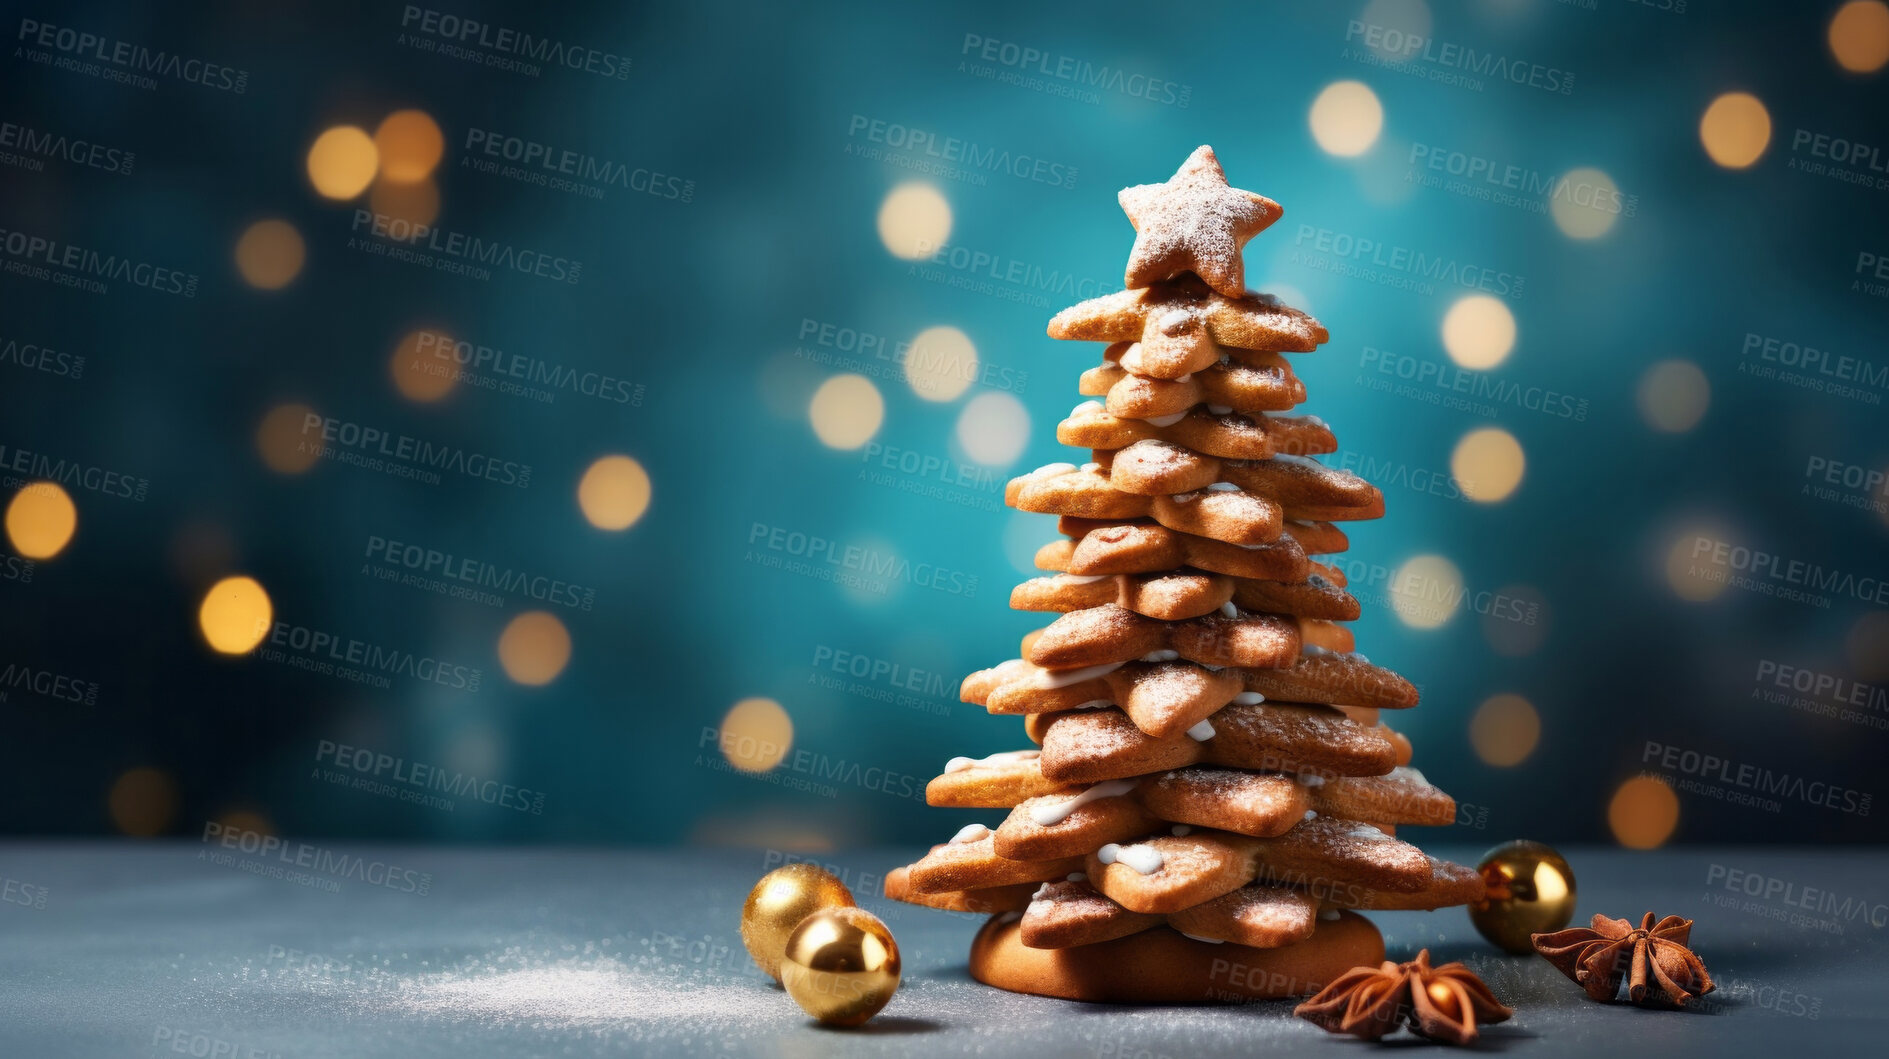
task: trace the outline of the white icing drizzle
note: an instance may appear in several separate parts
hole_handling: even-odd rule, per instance
[[[1211,944],[1220,944],[1224,943],[1224,939],[1211,938],[1194,935],[1183,931],[1177,931],[1185,937],[1195,941]]]
[[[1175,824],[1170,829],[1171,834],[1176,837],[1183,837],[1191,833],[1192,829],[1191,825],[1179,824]]]
[[[1316,819],[1318,815],[1315,810],[1308,809],[1302,818],[1302,822],[1308,822]]]
[[[1040,750],[1031,749],[995,753],[984,758],[977,759],[961,756],[953,757],[946,762],[945,771],[951,773],[967,770],[976,767],[986,767],[1018,761],[1034,759],[1040,755]]]
[[[1224,666],[1203,663],[1197,663],[1204,669],[1211,672],[1218,672],[1227,667]]]
[[[986,825],[979,823],[974,823],[963,826],[950,841],[950,844],[961,844],[979,841],[993,833]]]
[[[1240,491],[1240,487],[1232,483],[1226,482],[1217,482],[1208,486],[1207,490],[1213,492],[1236,492]]]
[[[1188,413],[1184,411],[1179,413],[1163,416],[1146,418],[1144,421],[1152,425],[1163,428],[1175,425],[1184,419]]]
[[[1136,784],[1129,780],[1112,780],[1096,784],[1074,796],[1060,802],[1039,804],[1031,810],[1031,820],[1039,826],[1047,827],[1059,824],[1066,820],[1076,808],[1093,801],[1124,795],[1133,790]]]
[[[1264,695],[1257,692],[1243,691],[1236,694],[1230,702],[1234,705],[1257,705],[1266,702]]]
[[[1039,688],[1052,689],[1065,687],[1103,676],[1119,668],[1125,663],[1118,662],[1067,670],[1040,670],[1036,678],[1036,683]]]
[[[1162,868],[1164,860],[1160,852],[1153,847],[1142,844],[1123,845],[1110,843],[1101,847],[1097,854],[1098,860],[1104,864],[1121,863],[1143,875],[1153,874]]]
[[[1140,661],[1149,662],[1160,662],[1173,661],[1179,659],[1179,652],[1171,649],[1162,649],[1150,653],[1141,657]]]
[[[1061,575],[1065,583],[1076,584],[1091,584],[1112,578],[1117,575],[1077,575],[1065,573]]]
[[[1184,383],[1191,380],[1192,373],[1190,372],[1172,380],[1177,383]]]
[[[1073,882],[1087,882],[1087,875],[1083,872],[1071,872],[1066,877],[1066,881]]]
[[[1321,909],[1318,916],[1321,921],[1336,921],[1342,917],[1338,909]]]
[[[1226,618],[1239,618],[1239,613],[1237,606],[1233,602],[1229,601],[1222,605],[1221,612]]]
[[[1106,699],[1093,699],[1069,708],[1078,710],[1099,709],[1110,708],[1116,705],[1112,700]]]
[[[1233,412],[1232,406],[1226,405],[1209,403],[1207,406],[1209,413],[1215,415],[1224,415]]]
[[[1320,788],[1326,784],[1326,777],[1316,773],[1303,773],[1296,776],[1296,781],[1302,786],[1309,788]]]
[[[1186,735],[1197,741],[1203,741],[1214,738],[1217,733],[1208,719],[1204,719],[1187,729]]]
[[[1277,452],[1273,457],[1274,461],[1304,467],[1315,468],[1319,470],[1326,470],[1325,466],[1309,456],[1285,452]]]

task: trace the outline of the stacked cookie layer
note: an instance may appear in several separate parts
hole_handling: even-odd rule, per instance
[[[1338,448],[1331,430],[1316,417],[1290,414],[1306,395],[1285,354],[1313,352],[1329,335],[1313,318],[1240,286],[1239,245],[1280,213],[1276,204],[1230,187],[1205,147],[1163,189],[1175,188],[1156,231],[1130,208],[1141,234],[1128,270],[1129,289],[1066,309],[1049,323],[1052,338],[1108,342],[1101,364],[1080,376],[1084,401],[1057,428],[1062,443],[1090,451],[1090,463],[1048,465],[1009,482],[1005,502],[1020,510],[1059,515],[1062,538],[1040,549],[1035,563],[1050,574],[1017,586],[1012,608],[1061,614],[1022,642],[1021,656],[963,681],[964,700],[1023,718],[1034,747],[978,760],[954,758],[926,790],[931,805],[1008,810],[996,829],[974,824],[887,880],[891,896],[935,907],[994,914],[973,948],[972,974],[1002,988],[1082,999],[1157,1002],[1248,998],[1313,992],[1335,973],[1382,958],[1382,938],[1351,910],[1426,909],[1478,900],[1483,884],[1473,869],[1433,859],[1395,836],[1397,824],[1442,825],[1454,820],[1455,803],[1410,766],[1410,743],[1380,721],[1380,712],[1416,706],[1415,687],[1357,653],[1348,626],[1360,609],[1340,570],[1319,560],[1349,547],[1339,522],[1381,517],[1383,496],[1366,481],[1315,459]],[[1265,222],[1221,239],[1222,213],[1243,216],[1249,199]],[[1149,281],[1148,256],[1193,267]],[[1154,202],[1141,187],[1123,192],[1123,204]]]

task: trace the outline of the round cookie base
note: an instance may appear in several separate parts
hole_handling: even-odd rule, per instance
[[[1081,1001],[1140,1004],[1189,1004],[1232,1003],[1310,995],[1338,976],[1358,966],[1376,966],[1385,958],[1382,936],[1369,920],[1346,910],[1335,920],[1321,921],[1311,938],[1285,947],[1269,949],[1196,941],[1164,926],[1109,941],[1067,949],[1033,949],[1022,944],[1017,917],[1000,915],[989,920],[973,940],[969,970],[976,981],[1009,991]]]

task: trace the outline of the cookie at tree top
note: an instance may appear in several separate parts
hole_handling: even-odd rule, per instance
[[[1137,233],[1125,272],[1125,288],[1143,287],[1182,273],[1192,273],[1217,292],[1232,298],[1246,293],[1241,247],[1284,214],[1281,205],[1260,195],[1230,186],[1212,147],[1204,145],[1196,149],[1167,182],[1128,187],[1118,193],[1118,201]]]

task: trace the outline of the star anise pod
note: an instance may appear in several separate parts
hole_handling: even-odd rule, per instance
[[[1331,1032],[1348,1034],[1375,1041],[1405,1024],[1415,1035],[1462,1046],[1478,1039],[1477,1024],[1505,1021],[1513,1014],[1474,972],[1458,961],[1432,968],[1426,948],[1413,961],[1400,964],[1387,960],[1378,967],[1357,967],[1333,980],[1323,990],[1294,1009],[1294,1013]]]
[[[1644,1006],[1684,1006],[1692,997],[1713,991],[1715,987],[1701,959],[1687,947],[1693,921],[1672,914],[1656,922],[1650,910],[1637,929],[1627,920],[1595,915],[1590,928],[1573,928],[1530,936],[1536,951],[1583,988],[1591,998],[1606,1002],[1616,1001],[1623,978],[1627,980],[1629,1001]]]

